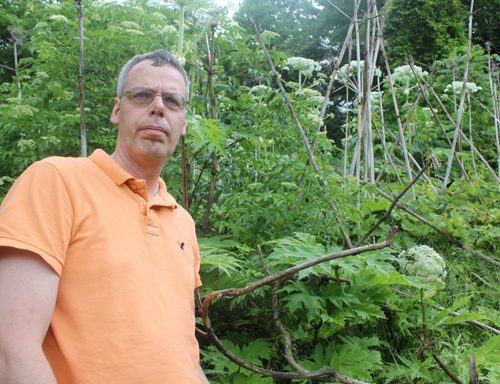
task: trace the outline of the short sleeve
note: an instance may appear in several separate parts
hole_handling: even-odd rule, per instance
[[[199,288],[202,284],[201,278],[199,273],[201,261],[200,256],[198,245],[196,240],[195,242],[194,254],[195,258],[195,288]]]
[[[4,246],[31,251],[42,257],[54,270],[61,277],[67,251],[71,240],[73,217],[73,207],[66,183],[57,168],[49,162],[43,160],[30,166],[16,181],[0,206],[0,246]]]

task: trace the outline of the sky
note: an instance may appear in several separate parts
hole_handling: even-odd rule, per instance
[[[231,17],[232,17],[233,13],[238,9],[238,0],[216,0],[217,5],[220,6],[224,6],[228,7],[228,16]]]
[[[239,1],[240,0],[215,0],[216,4],[219,6],[224,6],[228,7],[228,16],[232,17],[233,13],[238,9]],[[121,2],[125,0],[103,0],[106,1],[115,1],[120,3]]]

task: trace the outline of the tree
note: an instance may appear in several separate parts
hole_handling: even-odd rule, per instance
[[[25,44],[29,41],[29,33],[36,23],[38,15],[41,9],[46,7],[47,3],[40,0],[22,1],[24,0],[0,0],[0,8],[2,11],[0,14],[0,84],[5,83],[10,83],[16,75],[16,70],[20,70],[18,65],[16,69],[16,64],[24,57],[29,57],[30,53],[24,48]]]
[[[500,0],[475,0],[474,5],[475,10],[473,22],[474,23],[473,38],[474,43],[486,47],[487,42],[491,43],[491,52],[496,54],[500,53]],[[462,0],[462,2],[467,9],[470,7],[470,0]]]
[[[321,40],[321,35],[317,33],[317,22],[320,9],[309,0],[244,0],[239,9],[234,15],[233,19],[238,22],[248,32],[253,34],[253,28],[250,23],[250,17],[254,20],[261,32],[266,30],[280,35],[275,38],[271,41],[271,47],[278,48],[290,56],[300,56],[320,60],[322,59],[324,52]]]
[[[466,32],[465,23],[468,12],[459,0],[393,0],[390,4],[386,26],[384,30],[384,38],[387,45],[388,54],[394,65],[400,65],[406,62],[407,57],[411,56],[417,63],[431,64],[435,60],[447,57],[453,50],[466,42]]]

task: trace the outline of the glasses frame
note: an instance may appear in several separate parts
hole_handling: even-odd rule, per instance
[[[138,105],[147,105],[151,104],[154,100],[156,96],[160,96],[162,99],[163,105],[167,108],[171,110],[182,110],[186,108],[189,103],[183,96],[174,92],[168,92],[164,94],[156,94],[149,89],[141,87],[136,87],[124,92],[122,98],[127,94],[131,101]],[[145,102],[140,102],[134,99],[130,94],[135,91],[142,91],[147,92],[151,94],[151,99]],[[182,106],[178,108],[173,106],[172,104],[167,104],[165,100],[169,96],[174,96],[179,97],[182,103]]]

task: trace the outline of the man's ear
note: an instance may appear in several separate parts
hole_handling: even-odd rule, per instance
[[[181,130],[180,136],[184,136],[186,133],[186,123],[187,125],[186,119],[184,123],[184,124]]]
[[[119,117],[120,103],[120,99],[116,98],[115,98],[114,105],[111,115],[110,120],[113,124],[119,124]]]

